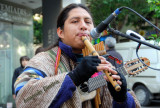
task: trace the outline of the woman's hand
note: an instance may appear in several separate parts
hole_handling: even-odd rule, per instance
[[[101,65],[100,63],[98,67],[97,65],[97,70],[100,71],[106,70],[110,72],[112,74],[112,78],[116,80],[119,85],[123,84],[122,83],[120,80],[120,77],[115,69],[115,67],[109,62],[105,60],[107,59],[103,58],[105,57],[99,56],[100,61],[101,59]],[[105,76],[103,77],[107,80],[105,81],[109,81],[107,77],[108,76]]]
[[[121,86],[121,90],[117,92],[113,86],[109,81],[107,77],[108,76],[104,76],[104,77],[106,80],[108,84],[108,88],[114,100],[118,102],[124,102],[126,100],[127,96],[126,97],[127,89],[127,85],[125,77],[120,73],[118,73],[114,67],[107,61],[106,60],[104,57],[100,56],[99,57],[100,61],[101,59],[101,64],[98,65],[97,68],[98,71],[106,70],[110,72],[112,74],[112,78],[116,80],[119,85]]]

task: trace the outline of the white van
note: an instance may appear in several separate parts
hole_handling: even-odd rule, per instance
[[[149,105],[152,100],[160,100],[160,71],[155,70],[148,68],[148,69],[135,76],[130,76],[132,77],[126,76],[126,78],[128,86],[128,88],[134,90],[137,97],[141,104],[141,105],[145,106]],[[137,58],[136,53],[136,48],[138,44],[137,42],[126,42],[122,43],[118,43],[116,44],[116,48],[117,52],[118,52],[122,55],[124,62],[124,63],[130,60],[136,59]],[[150,66],[155,68],[159,68],[160,70],[160,51],[152,48],[145,45],[141,45],[141,46],[138,52],[139,57],[145,57],[149,59],[150,61]]]

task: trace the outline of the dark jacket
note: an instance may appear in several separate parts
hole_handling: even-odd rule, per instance
[[[123,59],[121,55],[113,48],[108,49],[110,50],[106,50],[107,54],[108,54],[118,59],[118,61],[113,59],[107,58],[107,59],[111,64],[117,68],[123,66]],[[120,62],[119,63],[119,61],[120,61]]]
[[[17,78],[22,72],[24,68],[25,67],[19,66],[21,67],[16,68],[13,75],[12,80],[12,95],[15,94],[14,89],[14,84]]]

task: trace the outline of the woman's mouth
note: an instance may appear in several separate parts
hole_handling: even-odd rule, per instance
[[[82,36],[89,36],[89,34],[85,33],[80,33],[77,35],[81,37]]]

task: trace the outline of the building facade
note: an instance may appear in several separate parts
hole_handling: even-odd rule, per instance
[[[9,102],[11,102],[13,101],[12,96],[12,90],[11,86],[12,82],[12,78],[15,67],[16,68],[20,66],[20,62],[19,61],[20,57],[26,55],[30,57],[30,59],[33,55],[33,27],[32,14],[32,10],[19,5],[8,2],[0,1],[0,106]]]

